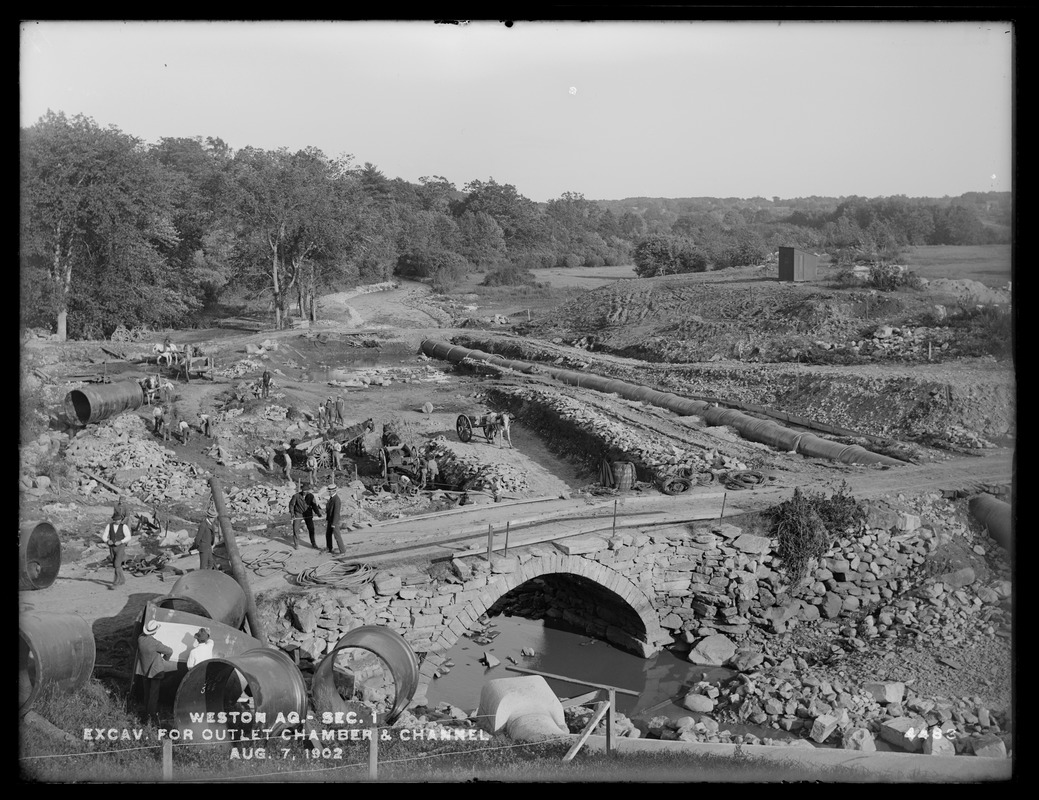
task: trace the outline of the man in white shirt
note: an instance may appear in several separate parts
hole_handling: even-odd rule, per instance
[[[186,664],[188,669],[190,669],[200,662],[213,658],[213,641],[207,628],[200,628],[194,635],[195,643],[188,655]]]
[[[101,540],[108,545],[114,569],[114,579],[109,588],[125,584],[125,578],[122,569],[122,565],[125,558],[125,550],[131,539],[131,529],[124,521],[124,516],[119,507],[112,514],[111,523],[106,525],[101,534]]]

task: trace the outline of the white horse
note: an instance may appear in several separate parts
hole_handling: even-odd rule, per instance
[[[153,345],[152,352],[158,355],[156,359],[158,365],[168,367],[172,366],[174,360],[179,351],[177,347],[173,342],[166,345],[158,344]]]

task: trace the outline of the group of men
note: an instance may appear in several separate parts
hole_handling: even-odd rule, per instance
[[[314,518],[322,515],[321,510],[311,491],[312,485],[304,481],[289,501],[289,510],[292,522],[292,536],[294,549],[298,549],[300,535],[304,525],[307,530],[311,547],[319,550],[315,537]],[[342,502],[338,492],[338,486],[333,483],[328,486],[329,498],[325,506],[324,514],[326,519],[325,548],[328,553],[333,553],[333,537],[341,555],[346,551],[341,537],[342,519]]]
[[[192,427],[188,421],[183,418],[175,422],[175,415],[173,407],[169,404],[155,405],[152,413],[153,425],[153,430],[156,436],[160,436],[166,442],[171,440],[175,428],[182,444],[187,444],[190,440]],[[211,415],[200,411],[197,415],[199,428],[205,437],[212,438],[213,432],[213,423]]]
[[[142,718],[145,723],[158,725],[158,702],[163,676],[176,669],[176,664],[169,662],[173,655],[173,649],[160,641],[156,636],[160,629],[159,623],[153,619],[146,622],[137,641],[137,658],[143,683],[144,707]],[[189,670],[198,664],[214,657],[214,642],[208,629],[202,626],[193,636],[192,646],[187,656],[186,666]]]
[[[327,397],[324,404],[319,404],[317,408],[317,423],[319,430],[328,427],[335,425],[342,426],[345,424],[345,400],[342,395],[338,395],[333,402],[332,396]]]

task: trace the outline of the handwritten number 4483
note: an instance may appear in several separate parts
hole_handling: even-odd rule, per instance
[[[929,737],[933,739],[939,739],[946,738],[950,740],[956,738],[955,730],[943,731],[940,727],[936,726],[929,731],[925,726],[917,732],[915,728],[911,727],[905,731],[904,736],[908,739],[918,738],[925,739]]]

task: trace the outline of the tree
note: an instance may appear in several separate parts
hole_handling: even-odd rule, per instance
[[[459,253],[478,268],[494,267],[506,256],[506,245],[503,231],[495,219],[485,212],[464,212],[458,221],[460,237]]]
[[[112,127],[103,129],[83,114],[71,118],[49,111],[36,124],[21,132],[22,215],[22,270],[42,270],[46,275],[47,291],[59,341],[68,338],[69,312],[79,312],[80,325],[98,326],[97,304],[102,292],[112,292],[118,314],[128,313],[133,305],[149,319],[172,315],[184,308],[183,299],[168,290],[176,281],[165,269],[166,255],[177,246],[177,234],[171,220],[173,210],[167,188],[137,140]],[[115,294],[126,288],[128,295]],[[141,279],[147,274],[154,282]]]

